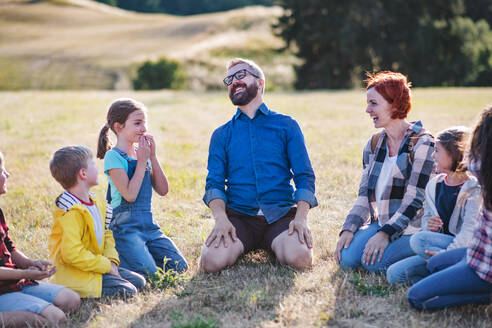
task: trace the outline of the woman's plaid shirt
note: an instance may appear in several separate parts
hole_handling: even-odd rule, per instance
[[[425,133],[416,138],[411,138],[424,132],[421,121],[411,123],[407,130],[402,143],[398,152],[396,164],[393,170],[390,182],[382,193],[381,208],[379,213],[376,205],[375,192],[377,181],[385,159],[387,150],[386,143],[386,135],[384,130],[373,152],[371,148],[371,137],[363,150],[363,172],[357,198],[345,221],[341,231],[348,230],[355,233],[362,225],[378,221],[382,231],[389,235],[391,242],[405,233],[412,233],[420,229],[420,216],[423,205],[425,189],[427,183],[433,173],[434,162],[431,156],[434,149],[433,137],[429,134]]]
[[[477,274],[482,279],[492,283],[492,211],[487,210],[483,205],[481,215],[470,246],[467,251],[467,263]],[[480,169],[480,162],[472,162],[467,165],[470,172],[477,176]]]

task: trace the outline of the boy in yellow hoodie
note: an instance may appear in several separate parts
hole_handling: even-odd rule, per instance
[[[112,213],[111,207],[102,199],[93,196],[89,189],[98,184],[98,170],[94,163],[92,153],[88,148],[81,146],[71,146],[62,148],[55,152],[50,162],[50,170],[53,176],[62,186],[65,190],[56,200],[57,208],[54,213],[54,223],[49,240],[50,257],[58,269],[54,276],[54,282],[61,285],[66,286],[77,292],[82,298],[120,295],[132,295],[145,286],[145,279],[140,274],[118,267],[119,259],[112,233],[108,228]]]

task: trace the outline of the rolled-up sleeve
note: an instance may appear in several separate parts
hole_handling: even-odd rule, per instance
[[[298,201],[305,201],[310,204],[310,207],[316,207],[318,204],[315,194],[315,176],[309,157],[302,132],[298,123],[294,120],[292,120],[290,129],[288,129],[287,144],[287,152],[293,173],[293,178],[296,189],[294,193],[294,200],[297,204]]]
[[[227,197],[225,191],[226,170],[227,158],[225,144],[224,132],[223,127],[214,131],[211,138],[209,149],[208,166],[207,164],[208,174],[206,180],[205,193],[203,197],[204,203],[208,206],[211,200],[220,198],[227,204]]]

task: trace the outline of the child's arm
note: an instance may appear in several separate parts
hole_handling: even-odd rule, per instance
[[[84,220],[78,211],[73,210],[64,214],[60,221],[59,220],[63,232],[60,247],[60,251],[61,257],[65,263],[75,267],[79,270],[104,274],[109,272],[111,268],[111,261],[103,255],[98,255],[93,253],[82,244],[82,236],[84,233]]]
[[[446,249],[447,250],[464,247],[468,247],[471,242],[473,238],[473,234],[478,220],[480,216],[480,209],[482,202],[482,200],[479,187],[475,189],[475,190],[471,192],[463,207],[463,210],[461,214],[463,222],[460,229],[458,233],[455,237],[453,241]]]
[[[130,202],[134,202],[138,196],[145,172],[147,164],[150,154],[150,147],[148,143],[142,135],[139,142],[139,146],[136,152],[137,154],[137,165],[133,176],[130,180],[127,173],[123,168],[118,168],[110,169],[108,173],[112,181],[124,199]]]
[[[156,155],[156,147],[154,138],[150,135],[146,135],[146,138],[150,146],[151,151],[150,158],[152,166],[151,177],[152,185],[154,189],[160,196],[164,196],[168,193],[169,189],[167,177],[164,173]]]
[[[17,280],[24,279],[41,280],[49,277],[53,275],[56,271],[56,267],[54,267],[49,270],[25,269],[16,269],[5,267],[0,267],[0,280]]]
[[[120,263],[118,253],[115,247],[115,242],[113,236],[112,231],[108,229],[105,230],[104,236],[105,240],[104,241],[104,246],[103,255],[108,258],[111,262],[118,266]]]
[[[42,260],[35,260],[31,259],[26,256],[20,251],[16,249],[15,250],[11,252],[12,260],[13,263],[19,268],[23,269],[34,268],[43,271],[47,270],[48,267],[52,264],[50,261]]]

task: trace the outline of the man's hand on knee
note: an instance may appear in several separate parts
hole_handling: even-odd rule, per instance
[[[230,240],[234,244],[238,239],[236,233],[236,229],[229,220],[226,215],[216,218],[215,226],[208,237],[205,243],[206,247],[210,247],[213,243],[215,248],[217,248],[220,246],[220,242],[223,241],[225,249],[228,247]]]

